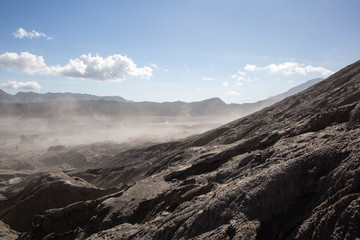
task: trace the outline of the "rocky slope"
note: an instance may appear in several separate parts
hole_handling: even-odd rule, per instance
[[[101,192],[101,196],[86,197],[62,206],[49,206],[38,214],[27,229],[19,239],[298,239],[354,239],[360,236],[360,73],[360,60],[308,89],[260,111],[200,135],[190,137],[182,141],[156,145],[146,148],[129,150],[99,162],[93,169],[67,171],[66,180],[88,182],[88,189]],[[7,218],[2,217],[2,221],[12,226]],[[103,189],[112,189],[111,193],[105,194]]]
[[[63,207],[76,202],[92,199],[95,199],[108,194],[116,190],[110,189],[106,190],[97,188],[94,186],[79,178],[72,178],[63,173],[52,174],[39,174],[29,177],[25,186],[23,181],[18,183],[5,191],[4,194],[6,198],[0,202],[0,218],[13,229],[22,232],[28,230],[32,225],[33,218],[38,214],[42,214],[48,209]]]

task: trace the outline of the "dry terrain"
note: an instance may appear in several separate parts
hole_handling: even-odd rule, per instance
[[[83,146],[69,147],[59,139],[60,143],[46,150],[26,155],[34,158],[34,168],[19,165],[33,163],[20,158],[18,171],[13,172],[14,166],[9,166],[13,174],[1,173],[0,233],[10,239],[18,235],[20,239],[355,239],[360,237],[360,102],[360,60],[334,74],[327,79],[303,91],[262,110],[203,133],[182,139],[180,135],[173,136],[166,142],[153,143],[145,142],[123,149],[115,144],[90,144]],[[34,141],[41,137],[28,135],[26,141]]]

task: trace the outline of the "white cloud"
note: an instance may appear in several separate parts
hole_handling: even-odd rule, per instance
[[[246,76],[246,73],[239,70],[237,73],[238,76]]]
[[[296,62],[284,62],[286,63],[276,64],[270,64],[264,67],[258,67],[255,65],[251,65],[247,64],[244,68],[245,70],[249,72],[262,71],[267,71],[270,73],[281,73],[285,75],[290,75],[297,74],[304,75],[304,76],[308,73],[318,73],[322,75],[323,76],[328,76],[334,73],[334,72],[325,68],[321,67],[314,67],[310,65],[305,66],[304,64],[300,64]]]
[[[159,67],[155,64],[150,64],[151,67],[155,70],[159,70]]]
[[[142,68],[137,68],[136,64],[129,58],[118,54],[104,58],[97,55],[92,57],[90,53],[87,55],[83,55],[79,58],[71,59],[67,65],[63,66],[49,67],[50,71],[58,75],[76,78],[97,80],[114,81],[121,81],[131,77],[136,77],[149,79],[152,75],[152,68],[146,66]]]
[[[0,84],[0,87],[6,89],[14,89],[29,90],[38,91],[41,89],[41,85],[40,87],[39,83],[32,81],[27,82],[15,81],[7,81],[9,82]]]
[[[237,84],[236,82],[236,86],[242,86],[244,84],[242,82],[238,82]]]
[[[202,77],[202,80],[205,81],[213,81],[214,79],[215,78],[207,77]]]
[[[231,78],[235,79],[236,77],[237,81],[241,81],[245,79],[246,73],[239,70],[236,74],[231,75]]]
[[[238,92],[234,91],[230,91],[226,93],[229,95],[236,95],[234,96],[240,95]]]
[[[223,82],[222,86],[223,85],[225,87],[229,86],[229,83],[227,82]]]
[[[153,63],[151,63],[150,66],[154,71],[161,72],[161,71],[164,72],[168,72],[169,70],[165,68],[160,67],[157,65]]]
[[[237,78],[237,81],[243,81],[245,78],[246,77],[240,76]]]
[[[134,62],[128,57],[117,54],[104,58],[98,55],[94,56],[90,54],[80,56],[80,58],[70,59],[69,63],[63,66],[58,65],[56,66],[47,66],[42,56],[37,56],[27,52],[23,52],[19,54],[6,52],[0,56],[0,66],[8,68],[14,68],[22,72],[29,74],[54,75],[74,78],[104,81],[122,81],[132,77],[136,77],[149,79],[152,75],[153,68],[146,66],[142,68],[138,68]]]
[[[253,72],[259,70],[261,70],[257,67],[255,66],[257,65],[252,65],[248,64],[244,67],[244,71],[245,70],[249,72]]]
[[[271,64],[265,67],[264,69],[266,69],[273,73],[279,72],[279,71],[286,75],[290,75],[288,73],[294,69],[295,68],[299,66],[299,64],[295,62],[286,62],[281,64],[275,65],[277,64]]]
[[[27,52],[22,52],[18,55],[17,53],[7,52],[1,55],[0,56],[0,66],[2,66],[8,68],[14,68],[22,72],[29,74],[42,73],[47,68],[44,60],[42,56],[37,56]]]
[[[15,32],[13,32],[14,37],[17,38],[21,39],[24,38],[31,38],[29,39],[36,38],[46,38],[48,40],[53,40],[54,38],[47,35],[47,34],[33,30],[29,32],[22,28],[20,28]]]

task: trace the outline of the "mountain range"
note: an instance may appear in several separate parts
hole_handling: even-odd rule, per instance
[[[20,92],[15,95],[8,94],[0,89],[0,111],[2,117],[9,117],[13,116],[24,117],[39,117],[44,118],[48,117],[73,116],[107,116],[111,117],[128,116],[188,116],[204,116],[227,115],[243,116],[268,106],[287,97],[297,93],[323,80],[319,78],[311,80],[294,88],[286,92],[270,98],[253,103],[237,104],[227,104],[218,98],[213,98],[202,101],[188,103],[179,101],[158,103],[154,102],[136,102],[128,101],[121,97],[101,97],[85,94],[61,93],[52,93],[40,94],[32,92]]]
[[[108,101],[127,102],[127,100],[121,97],[117,96],[97,96],[88,94],[70,93],[48,93],[42,94],[31,92],[19,92],[14,95],[8,94],[0,89],[0,102],[14,103],[18,103],[41,102],[64,101],[97,101],[101,100]]]

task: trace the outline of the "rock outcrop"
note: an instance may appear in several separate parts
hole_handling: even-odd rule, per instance
[[[39,174],[20,181],[4,193],[5,197],[0,203],[1,210],[0,215],[1,220],[7,224],[13,229],[20,232],[25,232],[38,224],[32,224],[32,223],[35,216],[44,214],[46,210],[51,209],[65,207],[73,203],[92,199],[96,199],[104,195],[111,193],[112,189],[106,190],[97,188],[94,186],[79,178],[72,178],[63,173],[58,173],[56,174]]]
[[[9,226],[5,224],[1,221],[0,222],[0,239],[5,240],[9,240],[16,239],[18,237],[19,233],[11,229],[10,228]]]

